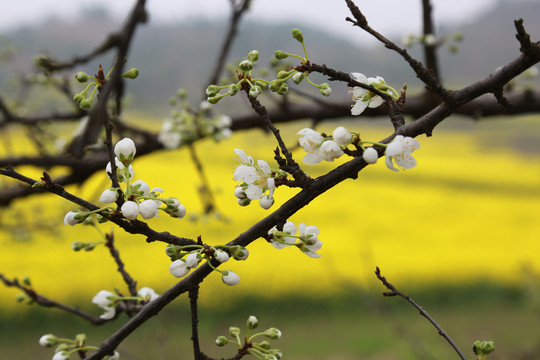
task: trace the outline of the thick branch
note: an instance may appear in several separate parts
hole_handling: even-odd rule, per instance
[[[437,44],[433,44],[424,42],[423,46],[424,50],[424,56],[425,62],[427,69],[431,71],[434,77],[440,82],[440,77],[438,67],[437,52]],[[431,34],[433,36],[435,36],[435,29],[433,25],[432,14],[432,6],[430,0],[422,0],[423,18],[423,32],[424,36]]]

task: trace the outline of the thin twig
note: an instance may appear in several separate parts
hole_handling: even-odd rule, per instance
[[[75,315],[84,319],[95,325],[105,324],[106,320],[91,315],[77,308],[72,307],[58,302],[50,299],[37,293],[34,289],[22,285],[17,279],[9,280],[0,273],[0,281],[4,283],[5,286],[10,287],[14,287],[19,289],[25,293],[29,298],[37,304],[44,307],[55,308],[62,310]]]
[[[117,269],[127,286],[131,296],[137,296],[137,283],[125,269],[125,265],[121,259],[118,251],[114,245],[114,234],[111,230],[111,232],[106,234],[106,241],[105,245],[109,250],[110,253],[114,260],[117,265]]]
[[[194,358],[195,360],[199,360],[201,357],[201,353],[199,341],[198,330],[198,313],[197,304],[198,300],[199,286],[197,285],[189,290],[189,294],[191,315],[192,333],[191,339],[193,344]]]
[[[452,347],[457,353],[462,360],[466,360],[466,357],[452,339],[423,308],[419,305],[409,296],[396,289],[395,286],[388,282],[386,278],[382,276],[379,267],[376,267],[375,273],[377,277],[382,283],[390,292],[383,292],[383,296],[398,296],[406,300],[418,310],[422,316],[423,316],[437,329],[439,334],[446,339],[446,340]]]

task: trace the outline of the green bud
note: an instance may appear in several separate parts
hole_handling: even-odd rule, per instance
[[[228,89],[228,94],[232,96],[236,95],[238,93],[239,89],[238,85],[234,84],[231,84]]]
[[[239,328],[237,327],[230,327],[229,330],[230,335],[233,336],[239,336],[241,332]]]
[[[214,85],[209,85],[206,90],[206,95],[210,97],[214,97],[219,91],[219,90],[218,86]]]
[[[76,346],[81,347],[85,344],[86,340],[86,335],[84,334],[77,334],[75,338]]]
[[[251,61],[249,60],[243,60],[245,61],[241,61],[238,66],[238,69],[244,72],[248,72],[252,70],[253,69],[253,65]]]
[[[83,83],[87,82],[89,78],[88,74],[85,73],[81,71],[80,71],[75,74],[75,78],[78,82]]]
[[[75,94],[73,100],[76,102],[80,104],[85,98],[82,94],[78,93],[79,94]]]
[[[85,245],[81,242],[80,241],[76,241],[72,243],[71,248],[75,251],[79,251],[83,249]]]
[[[278,50],[276,51],[275,51],[274,55],[276,59],[281,60],[286,58],[290,55],[289,54],[282,52],[284,51]]]
[[[281,336],[281,332],[279,329],[275,328],[270,328],[264,332],[264,336],[265,335],[271,339],[276,340],[280,338]]]
[[[279,79],[283,79],[288,77],[289,76],[289,72],[287,71],[279,71],[277,75],[278,80]]]
[[[95,243],[86,243],[84,246],[84,250],[88,252],[88,251],[92,251],[95,247],[96,246]]]
[[[221,100],[222,96],[216,95],[217,96],[209,97],[208,96],[207,101],[212,104],[216,104]]]
[[[259,51],[255,50],[253,50],[249,53],[248,58],[251,62],[256,62],[258,60],[259,56]]]
[[[243,207],[248,206],[251,202],[251,200],[250,199],[246,197],[247,198],[242,199],[238,199],[237,201],[239,205]]]
[[[187,98],[187,90],[182,88],[181,88],[177,90],[177,96],[181,99],[183,100]]]
[[[285,83],[283,83],[279,89],[278,91],[277,89],[277,94],[281,95],[285,95],[283,94],[287,93],[288,89],[288,85]]]
[[[218,336],[216,339],[216,345],[221,347],[227,344],[230,341],[224,336]]]
[[[135,79],[137,78],[139,74],[139,70],[135,68],[133,68],[121,75],[121,76],[125,78],[131,79]]]
[[[108,218],[104,216],[100,215],[102,214],[98,214],[97,213],[96,218],[99,224],[100,223],[104,223],[108,221]]]
[[[34,57],[33,61],[35,65],[42,68],[47,68],[49,64],[50,66],[51,61],[50,60],[46,55],[41,54]]]
[[[273,92],[277,92],[281,87],[284,83],[283,81],[279,80],[273,80],[270,82],[269,89]]]
[[[30,287],[31,285],[31,281],[29,277],[27,276],[23,276],[21,280],[22,280],[23,284],[25,284],[25,285]]]
[[[26,294],[22,293],[18,293],[15,297],[16,302],[20,303],[25,302],[28,298]]]
[[[303,72],[296,72],[293,76],[293,81],[297,84],[298,84],[303,80],[305,75],[304,74]]]
[[[266,350],[269,350],[271,348],[270,343],[269,341],[265,340],[263,341],[261,341],[258,345],[262,348]]]
[[[45,186],[45,184],[41,182],[36,182],[30,187],[33,188],[40,188]]]
[[[293,38],[294,38],[301,43],[303,43],[304,42],[303,35],[302,31],[296,28],[292,30],[292,34]]]
[[[485,359],[486,356],[495,350],[494,342],[492,341],[476,341],[473,345],[473,351],[479,358],[480,359]]]
[[[267,83],[263,81],[259,80],[254,80],[254,84],[260,87],[262,91],[263,90],[266,89],[267,85]]]
[[[239,245],[237,245],[229,249],[231,250],[230,251],[231,255],[235,260],[243,260],[247,259],[248,255],[249,255],[249,251],[245,248]]]
[[[173,106],[177,104],[177,99],[174,97],[170,97],[168,101],[169,103],[169,105]]]
[[[83,99],[79,104],[80,108],[84,110],[88,110],[91,106],[91,103],[92,105],[91,99],[86,98],[88,99]]]
[[[454,34],[453,37],[455,41],[460,42],[463,40],[463,34],[460,32],[458,32]]]

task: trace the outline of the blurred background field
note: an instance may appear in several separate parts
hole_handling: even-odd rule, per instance
[[[536,299],[540,226],[540,128],[537,117],[525,116],[518,119],[494,119],[480,123],[456,118],[436,130],[433,138],[420,137],[421,148],[414,153],[419,166],[401,173],[390,172],[382,161],[362,171],[358,180],[350,180],[326,193],[289,220],[318,226],[323,244],[320,259],[312,259],[291,248],[276,250],[262,239],[249,247],[250,256],[246,262],[229,262],[226,267],[240,274],[241,282],[237,287],[225,287],[217,274],[211,274],[201,293],[201,327],[210,350],[215,337],[227,331],[229,325],[243,324],[248,315],[255,314],[268,326],[284,327],[283,350],[297,358],[351,358],[361,356],[375,359],[456,358],[431,327],[401,300],[380,298],[382,287],[373,274],[376,265],[390,281],[434,311],[436,316],[467,350],[476,337],[494,339],[501,350],[496,360],[530,347],[538,338],[538,304]],[[63,215],[74,207],[61,199],[44,195],[18,201],[2,212],[0,271],[9,278],[28,276],[39,293],[98,315],[100,310],[89,302],[100,289],[124,289],[120,276],[114,276],[115,265],[103,246],[89,253],[71,251],[71,242],[99,240],[99,235],[93,228],[62,226]],[[154,229],[192,238],[199,236],[209,244],[226,243],[268,214],[255,203],[245,208],[237,206],[233,193],[234,148],[241,148],[254,157],[273,163],[271,148],[276,147],[273,138],[256,129],[216,144],[210,141],[197,146],[225,221],[201,217],[195,169],[186,150],[159,153],[135,159],[135,178],[164,189],[164,196],[177,196],[187,206],[189,215],[197,220],[160,218],[150,221]],[[75,332],[94,332],[96,344],[119,325],[111,324],[100,330],[56,312],[14,303],[16,289],[0,289],[2,347],[9,354],[21,351],[47,358],[47,350],[40,350],[36,339],[45,332],[62,332],[61,336],[73,336]],[[161,355],[153,358],[167,359],[189,327],[185,296],[122,346],[129,359],[150,358],[153,350]],[[143,236],[129,236],[116,228],[115,237],[128,271],[144,286],[153,287],[159,294],[177,281],[166,271],[170,262],[161,243],[146,244]],[[344,124],[352,131],[359,131],[363,139],[381,140],[390,130],[390,124],[374,121]],[[108,183],[103,171],[82,187],[73,187],[67,190],[95,202]],[[339,162],[303,167],[313,178],[339,165]],[[292,146],[297,140],[295,133],[306,124],[282,126],[285,141]],[[144,350],[137,350],[138,337],[150,332],[159,334],[155,345],[144,344]],[[276,193],[276,208],[296,191],[280,187]],[[24,338],[29,347],[10,345]],[[336,126],[326,123],[320,130],[329,132]],[[148,127],[157,126],[149,119],[141,119]],[[53,177],[61,174],[62,169],[50,169]],[[102,231],[110,231],[111,224],[102,224]],[[300,160],[303,151],[298,150],[293,154]]]

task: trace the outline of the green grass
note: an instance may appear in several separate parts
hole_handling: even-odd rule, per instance
[[[199,316],[202,350],[212,357],[229,357],[235,354],[233,346],[218,348],[213,342],[218,335],[228,335],[228,326],[237,326],[244,330],[247,317],[252,314],[258,317],[261,330],[275,326],[283,332],[283,337],[272,344],[283,351],[285,358],[293,359],[458,359],[457,355],[430,324],[411,306],[402,299],[381,297],[382,287],[368,291],[350,289],[345,294],[328,298],[316,298],[298,295],[271,301],[260,298],[247,297],[226,306],[201,309]],[[454,339],[468,357],[472,358],[471,345],[476,340],[495,340],[496,350],[491,359],[516,359],[538,342],[538,307],[525,289],[485,283],[478,283],[458,287],[434,286],[428,288],[402,289],[423,306]],[[0,324],[0,359],[46,359],[52,357],[53,350],[40,347],[36,342],[42,334],[49,333],[64,337],[74,337],[77,332],[87,333],[89,343],[97,345],[121,325],[121,320],[98,328],[55,310],[32,308],[27,313],[3,314]],[[176,305],[165,310],[136,331],[119,348],[122,359],[169,359],[192,358],[190,339],[190,317],[184,297]]]

